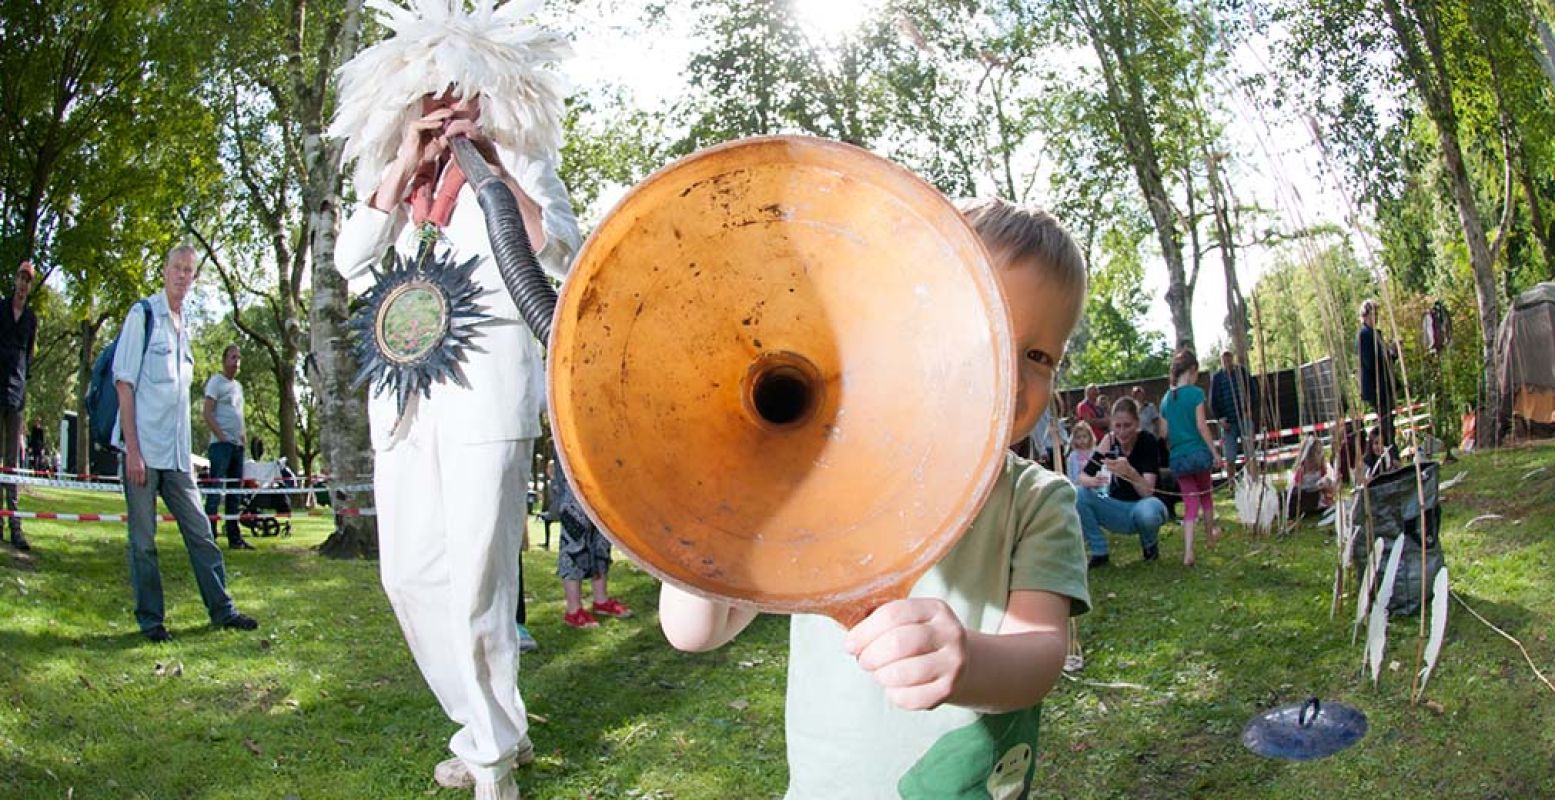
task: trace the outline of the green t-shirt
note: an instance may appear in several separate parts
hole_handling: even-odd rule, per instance
[[[1161,412],[1168,426],[1168,446],[1175,458],[1195,451],[1208,451],[1209,447],[1198,430],[1196,409],[1205,403],[1205,393],[1196,385],[1185,385],[1168,390],[1162,401]]]
[[[786,716],[790,800],[901,798],[972,798],[1002,800],[1026,796],[1034,772],[1040,706],[995,716],[949,705],[930,711],[905,711],[891,705],[880,688],[843,649],[844,629],[828,617],[796,614],[791,623]],[[968,630],[994,634],[1002,624],[1010,591],[1035,589],[1070,597],[1072,615],[1090,609],[1085,557],[1072,486],[1061,476],[1011,455],[984,506],[963,538],[917,582],[910,595],[945,599]]]

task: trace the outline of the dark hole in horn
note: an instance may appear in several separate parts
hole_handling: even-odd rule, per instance
[[[752,393],[752,403],[758,415],[768,423],[781,426],[795,423],[805,418],[810,410],[814,395],[808,377],[799,370],[789,366],[779,366],[760,375],[755,382]]]

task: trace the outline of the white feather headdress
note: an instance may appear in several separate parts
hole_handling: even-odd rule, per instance
[[[481,127],[501,150],[554,161],[561,145],[565,81],[554,67],[572,53],[564,36],[528,23],[542,0],[512,0],[499,7],[496,0],[474,0],[472,8],[463,0],[366,0],[365,6],[377,12],[379,21],[394,33],[386,39],[362,51],[339,70],[340,98],[329,136],[344,139],[343,162],[356,164],[352,179],[362,195],[373,192],[383,171],[395,156],[404,125],[420,113],[419,100],[426,94],[441,94],[452,85],[460,97],[479,92]]]

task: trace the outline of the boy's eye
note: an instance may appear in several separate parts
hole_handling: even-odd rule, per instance
[[[1056,365],[1055,361],[1051,355],[1039,349],[1031,349],[1026,351],[1026,358],[1040,365],[1052,368]]]

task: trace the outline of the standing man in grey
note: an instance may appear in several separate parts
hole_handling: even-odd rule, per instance
[[[194,248],[182,244],[170,253],[163,269],[164,289],[132,307],[122,327],[112,365],[119,406],[119,417],[113,440],[121,451],[121,478],[127,505],[130,572],[134,592],[137,622],[144,636],[156,643],[172,638],[164,625],[163,593],[155,539],[157,520],[156,500],[159,495],[176,518],[210,621],[219,627],[253,631],[259,624],[237,610],[227,592],[223,557],[213,538],[210,520],[203,514],[192,471],[190,400],[194,358],[182,306],[196,276]]]
[[[231,343],[223,350],[222,371],[209,377],[204,390],[203,416],[209,430],[208,459],[210,463],[210,477],[218,480],[218,487],[228,491],[224,494],[214,493],[207,495],[204,510],[208,518],[216,513],[222,497],[226,498],[226,515],[238,515],[240,507],[239,496],[234,490],[238,489],[242,481],[246,438],[244,415],[244,396],[242,386],[236,379],[241,360],[241,353],[237,343]],[[243,537],[237,519],[226,519],[223,524],[230,549],[255,549]]]
[[[25,260],[20,263],[15,276],[13,293],[3,304],[5,311],[0,313],[0,458],[6,468],[18,468],[23,434],[26,386],[36,342],[37,320],[27,303],[36,273],[31,261]],[[30,545],[23,534],[21,521],[12,515],[8,520],[12,546],[19,551],[30,551]],[[16,483],[7,483],[3,485],[6,510],[16,512],[18,487]]]

